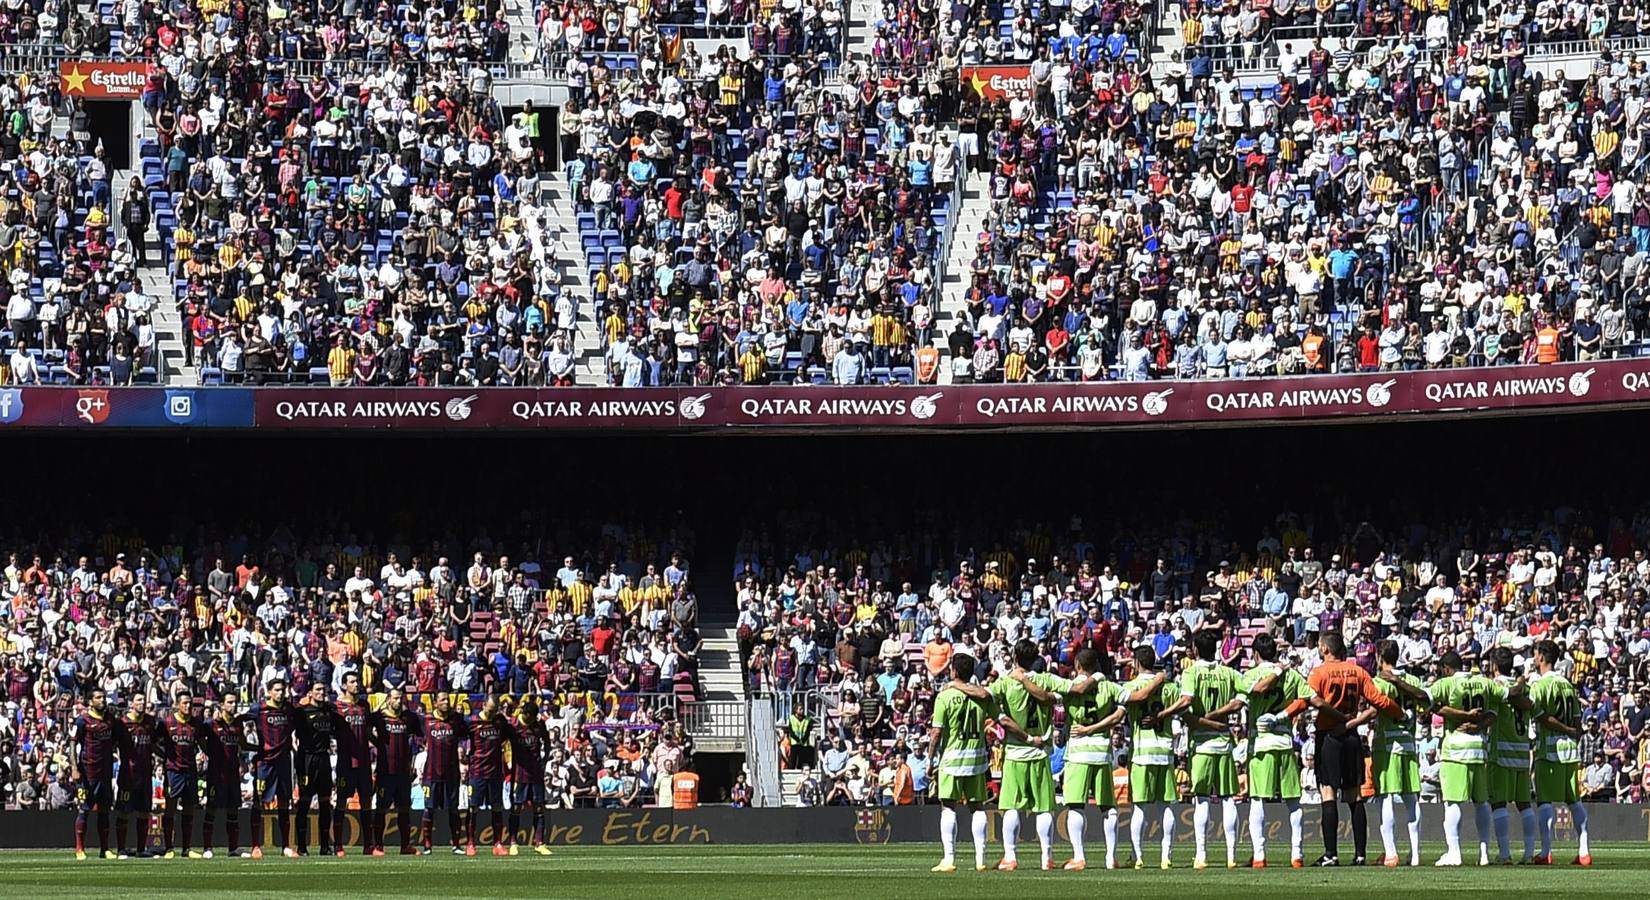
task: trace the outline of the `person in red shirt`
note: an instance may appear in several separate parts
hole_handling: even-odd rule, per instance
[[[1379,357],[1380,351],[1379,340],[1372,328],[1365,328],[1357,343],[1359,372],[1374,372],[1379,370]]]
[[[597,620],[591,632],[591,647],[595,656],[607,659],[611,659],[615,656],[617,648],[617,633],[605,617]]]

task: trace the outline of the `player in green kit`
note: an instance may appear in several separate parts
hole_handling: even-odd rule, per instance
[[[1383,718],[1372,724],[1372,765],[1375,793],[1380,800],[1382,817],[1380,827],[1383,849],[1382,865],[1393,868],[1400,865],[1396,840],[1396,804],[1402,801],[1408,820],[1409,866],[1420,866],[1420,762],[1416,734],[1417,721],[1431,708],[1431,698],[1418,677],[1396,670],[1400,649],[1394,640],[1383,640],[1377,644],[1378,673],[1374,683],[1382,694],[1397,703],[1402,714],[1400,718]]]
[[[1245,675],[1242,687],[1248,696],[1247,709],[1249,749],[1248,760],[1250,805],[1249,820],[1253,850],[1252,868],[1265,868],[1265,800],[1280,800],[1288,809],[1291,840],[1291,866],[1303,867],[1303,815],[1301,807],[1301,764],[1295,745],[1295,717],[1315,701],[1321,705],[1299,671],[1279,665],[1277,642],[1271,635],[1263,633],[1254,637],[1251,648],[1258,661]]]
[[[939,762],[935,784],[942,807],[941,818],[942,861],[931,870],[945,874],[956,870],[954,859],[959,813],[963,808],[970,812],[977,871],[985,871],[985,847],[987,839],[987,815],[982,806],[988,798],[989,757],[985,725],[996,716],[995,702],[990,693],[972,682],[976,659],[958,652],[951,661],[952,681],[936,696],[930,732],[930,743]]]
[[[1506,647],[1495,647],[1485,653],[1486,674],[1507,691],[1507,701],[1489,704],[1495,718],[1490,731],[1492,743],[1488,765],[1490,802],[1499,863],[1511,863],[1509,803],[1517,807],[1520,815],[1523,844],[1522,862],[1528,863],[1535,854],[1536,818],[1532,804],[1531,759],[1529,732],[1531,704],[1524,683],[1515,675],[1513,651]]]
[[[1196,632],[1192,642],[1197,659],[1181,675],[1179,687],[1189,715],[1190,787],[1194,802],[1195,869],[1207,869],[1206,834],[1210,816],[1210,797],[1218,797],[1221,802],[1228,868],[1235,868],[1238,819],[1236,799],[1239,789],[1229,717],[1244,707],[1248,696],[1241,688],[1241,677],[1237,671],[1218,662],[1219,638],[1213,629]]]
[[[1035,643],[1022,638],[1013,647],[1014,670],[989,686],[999,708],[998,720],[1005,731],[1003,773],[997,804],[1003,812],[1004,856],[997,868],[1003,872],[1017,869],[1017,841],[1023,813],[1034,813],[1043,870],[1052,869],[1053,812],[1055,807],[1055,791],[1048,749],[1053,743],[1053,701],[1060,695],[1075,691],[1072,681],[1041,672],[1030,672],[1040,657]],[[1087,680],[1088,689],[1092,690],[1093,680]]]
[[[1538,674],[1528,687],[1537,739],[1535,769],[1535,800],[1538,806],[1537,816],[1542,848],[1534,863],[1549,866],[1552,862],[1552,844],[1556,802],[1568,804],[1578,837],[1578,854],[1574,861],[1577,866],[1592,866],[1586,805],[1580,802],[1577,776],[1580,762],[1581,704],[1574,686],[1555,669],[1559,656],[1559,646],[1549,639],[1536,644],[1534,657]]]
[[[1438,866],[1462,866],[1461,827],[1465,803],[1473,806],[1479,841],[1479,865],[1487,865],[1491,818],[1488,800],[1487,743],[1492,717],[1490,705],[1505,700],[1505,689],[1481,674],[1463,671],[1462,660],[1455,651],[1447,651],[1438,660],[1439,679],[1431,687],[1432,699],[1444,721],[1444,735],[1441,743],[1439,776],[1442,798],[1446,805],[1444,823],[1447,851],[1437,862]]]
[[[1163,830],[1160,868],[1169,869],[1175,822],[1173,803],[1178,796],[1173,767],[1172,718],[1186,703],[1164,669],[1160,669],[1156,650],[1150,645],[1140,645],[1133,654],[1138,675],[1123,687],[1129,694],[1126,707],[1131,727],[1130,790],[1133,811],[1130,826],[1135,869],[1143,868],[1142,842],[1148,814],[1160,816]]]
[[[1069,727],[1062,778],[1062,799],[1067,808],[1066,818],[1069,838],[1073,849],[1073,858],[1064,865],[1065,870],[1082,871],[1086,866],[1084,835],[1086,828],[1085,807],[1091,800],[1103,810],[1107,869],[1116,868],[1115,853],[1117,821],[1111,765],[1111,730],[1124,716],[1123,702],[1128,698],[1121,685],[1098,678],[1099,656],[1093,649],[1085,648],[1077,653],[1074,661],[1080,684],[1084,678],[1094,682],[1093,690],[1083,693],[1066,695],[1065,706]]]

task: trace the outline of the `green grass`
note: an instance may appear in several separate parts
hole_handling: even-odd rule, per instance
[[[0,852],[0,897],[108,900],[166,897],[360,897],[535,898],[637,897],[646,900],[851,898],[858,900],[975,896],[1058,897],[1116,891],[1132,900],[1196,898],[1214,890],[1256,897],[1326,900],[1410,892],[1449,897],[1642,897],[1650,880],[1650,848],[1643,844],[1595,846],[1595,867],[1435,869],[1430,864],[1442,847],[1429,847],[1424,869],[1190,870],[1191,847],[1177,847],[1175,870],[1105,871],[929,874],[938,847],[906,844],[885,846],[795,845],[558,849],[553,857],[462,858],[440,853],[431,857],[344,858],[84,861],[62,852]],[[1555,848],[1555,859],[1573,857],[1573,846]],[[1021,849],[1022,859],[1035,859],[1035,844]],[[1060,844],[1055,858],[1064,860],[1070,849]]]

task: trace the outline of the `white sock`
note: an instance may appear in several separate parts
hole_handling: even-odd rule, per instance
[[[1209,818],[1209,799],[1202,796],[1194,798],[1194,833],[1195,859],[1203,862],[1206,858],[1206,834]]]
[[[1534,808],[1526,805],[1519,813],[1521,821],[1521,834],[1523,842],[1523,859],[1529,859],[1534,855],[1537,826]]]
[[[1235,861],[1235,855],[1238,836],[1238,812],[1236,800],[1232,797],[1222,797],[1223,827],[1227,853],[1227,862],[1230,867]]]
[[[1489,856],[1489,843],[1492,830],[1492,822],[1491,809],[1488,802],[1474,804],[1475,823],[1478,840],[1480,863],[1487,863]]]
[[[985,866],[985,853],[988,837],[988,814],[983,810],[977,810],[972,813],[971,820],[971,826],[976,858],[976,867]]]
[[[1551,803],[1541,803],[1538,810],[1538,827],[1543,857],[1550,857],[1552,848],[1553,833],[1556,814],[1554,807]]]
[[[1013,862],[1017,860],[1017,843],[1020,827],[1020,812],[1012,809],[1004,812],[1002,827],[1004,850],[1004,860]]]
[[[1265,835],[1265,820],[1264,801],[1253,797],[1250,802],[1249,823],[1254,860],[1261,861],[1265,859],[1266,840]]]
[[[1588,813],[1585,806],[1579,802],[1569,804],[1573,822],[1578,834],[1578,855],[1583,856],[1590,856],[1590,839],[1588,823]]]
[[[1170,854],[1173,841],[1176,820],[1175,811],[1172,804],[1163,804],[1162,815],[1162,822],[1163,834],[1161,844],[1161,861],[1167,863],[1170,859]]]
[[[942,863],[954,863],[955,847],[958,822],[957,812],[952,808],[947,806],[942,808],[940,818],[940,838],[942,846]]]
[[[1114,867],[1116,863],[1116,848],[1119,813],[1115,807],[1106,807],[1103,826],[1106,848],[1106,861],[1108,868]]]
[[[1146,815],[1144,807],[1148,804],[1135,803],[1132,807],[1130,826],[1130,836],[1133,853],[1136,861],[1143,861],[1142,844]]]
[[[1419,795],[1415,793],[1403,794],[1403,799],[1408,817],[1408,833],[1412,865],[1420,865],[1421,829],[1421,808]]]
[[[1288,810],[1291,839],[1291,861],[1303,859],[1303,847],[1304,813],[1299,799],[1286,799],[1285,803]]]
[[[1035,824],[1040,846],[1041,862],[1046,865],[1052,860],[1052,848],[1054,816],[1052,812],[1040,812],[1036,814]]]
[[[1396,836],[1396,824],[1395,820],[1396,810],[1395,798],[1393,794],[1383,794],[1381,798],[1381,811],[1380,832],[1384,858],[1393,858],[1397,857]]]
[[[1451,802],[1445,804],[1444,826],[1447,849],[1447,855],[1453,858],[1459,858],[1461,851],[1461,840],[1460,836],[1461,822],[1463,814],[1460,803]]]
[[[1506,806],[1492,809],[1493,828],[1496,840],[1498,854],[1497,858],[1501,860],[1510,859],[1510,813]]]
[[[1086,825],[1084,809],[1067,809],[1066,817],[1068,833],[1075,860],[1082,861],[1086,859],[1084,844]]]

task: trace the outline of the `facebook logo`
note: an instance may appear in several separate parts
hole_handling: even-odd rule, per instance
[[[17,421],[22,417],[24,410],[23,392],[19,389],[5,389],[0,391],[0,423],[12,423]]]
[[[167,390],[166,395],[166,403],[165,414],[168,419],[177,424],[186,424],[193,419],[193,401],[194,397],[192,392]]]

